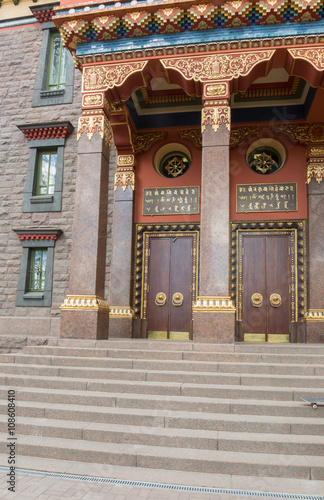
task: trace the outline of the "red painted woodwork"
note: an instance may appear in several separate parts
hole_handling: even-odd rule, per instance
[[[250,137],[245,143],[230,150],[230,214],[231,220],[258,220],[293,219],[307,219],[307,195],[306,174],[307,164],[305,154],[305,145],[294,144],[287,136],[281,135],[274,136],[272,131],[265,126],[264,131],[260,133],[259,137]],[[276,183],[293,182],[297,182],[298,198],[298,210],[294,212],[264,212],[236,213],[236,184],[253,184],[272,183]],[[255,141],[260,138],[268,137],[273,138],[282,143],[286,150],[287,154],[286,163],[278,172],[268,175],[261,175],[251,170],[246,163],[246,153],[250,145]]]
[[[191,288],[192,282],[192,237],[174,237],[169,235],[164,237],[150,237],[149,275],[148,282],[147,309],[148,331],[169,332],[190,332],[191,328],[192,308]],[[174,305],[172,298],[175,293],[180,293],[184,296],[182,305]],[[166,301],[164,305],[157,305],[155,302],[156,296],[162,291],[166,296]]]
[[[140,223],[153,224],[163,222],[167,223],[178,222],[200,222],[200,214],[186,215],[187,214],[154,216],[142,216],[143,206],[143,189],[148,188],[163,187],[167,188],[172,187],[201,186],[201,148],[196,147],[192,141],[188,140],[181,140],[176,131],[169,130],[167,136],[164,141],[160,141],[156,143],[148,150],[139,155],[136,170],[136,184],[134,214],[134,223]],[[167,143],[179,143],[183,144],[187,147],[191,154],[192,161],[190,167],[186,173],[177,178],[166,178],[160,175],[156,170],[153,163],[154,157],[158,150]]]
[[[289,235],[257,235],[243,236],[243,266],[242,273],[243,295],[242,307],[243,333],[265,334],[267,341],[267,336],[272,334],[283,335],[289,334],[290,320],[290,302],[289,285],[291,281],[289,255]],[[273,307],[270,303],[270,296],[274,293],[280,294],[282,298],[282,304],[278,307]],[[263,299],[261,307],[254,307],[251,302],[251,296],[256,293],[262,294]]]

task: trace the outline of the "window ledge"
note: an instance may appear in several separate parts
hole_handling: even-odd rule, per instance
[[[60,89],[58,90],[52,90],[40,91],[40,97],[42,98],[46,98],[63,96],[65,92],[65,89]]]
[[[30,203],[34,204],[45,203],[53,203],[53,195],[37,195],[30,197]]]
[[[25,299],[37,299],[42,300],[44,297],[44,293],[42,292],[28,292],[23,295],[24,300]]]

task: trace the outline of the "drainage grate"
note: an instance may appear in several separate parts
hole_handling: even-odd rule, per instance
[[[273,500],[277,499],[304,500],[324,500],[324,496],[312,495],[296,494],[269,492],[254,491],[231,489],[202,487],[181,485],[164,484],[160,483],[126,480],[110,478],[104,478],[88,476],[61,474],[39,471],[20,469],[16,469],[17,473],[37,476],[58,478],[63,479],[99,483],[148,488],[152,488],[185,492],[191,492],[236,495],[248,497],[270,498]],[[0,466],[0,471],[8,471],[7,467]]]

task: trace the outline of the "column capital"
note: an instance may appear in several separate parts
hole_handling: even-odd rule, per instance
[[[204,105],[207,101],[211,100],[216,99],[229,99],[230,95],[229,81],[213,81],[215,82],[211,82],[205,83],[203,85],[203,97]]]
[[[201,131],[202,135],[206,129],[207,125],[211,125],[215,133],[217,133],[221,124],[224,123],[229,133],[230,131],[231,118],[230,107],[227,99],[220,100],[205,101],[205,105],[202,111]]]
[[[134,154],[124,154],[122,155],[118,155],[117,160],[117,171],[115,177],[114,190],[116,191],[119,185],[124,192],[128,186],[128,184],[133,191],[135,190],[135,169],[136,159]]]
[[[307,164],[306,183],[309,184],[313,176],[320,185],[324,177],[324,143],[322,144],[313,144],[308,146],[307,151]]]

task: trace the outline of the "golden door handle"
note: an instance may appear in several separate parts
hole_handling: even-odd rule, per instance
[[[259,293],[254,293],[251,297],[251,302],[252,306],[257,308],[258,307],[262,306],[263,300],[263,296]]]
[[[282,299],[279,293],[274,293],[270,295],[270,303],[272,307],[277,308],[275,307],[280,307],[282,303]]]
[[[163,292],[158,292],[155,299],[155,303],[157,306],[161,306],[161,307],[165,305],[166,303],[167,298],[165,293]]]
[[[183,303],[183,295],[179,292],[177,292],[173,294],[172,299],[172,303],[173,305],[178,307],[182,305]]]

